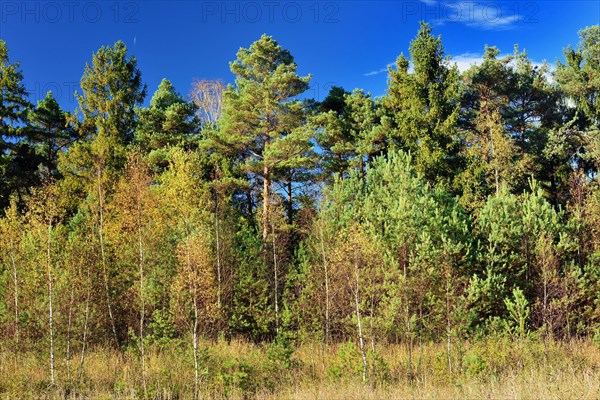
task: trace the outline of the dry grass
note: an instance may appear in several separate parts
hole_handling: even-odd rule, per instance
[[[370,379],[364,384],[360,378],[361,361],[352,344],[336,344],[324,349],[317,343],[306,343],[294,351],[291,363],[271,346],[260,346],[240,341],[203,342],[201,394],[203,398],[310,399],[594,399],[600,398],[600,347],[591,341],[553,342],[546,343],[531,341],[524,343],[498,339],[490,339],[485,341],[454,346],[452,354],[452,372],[449,371],[444,345],[428,344],[412,349],[412,376],[407,348],[401,345],[375,346],[377,357],[370,356]],[[58,363],[57,387],[50,387],[47,357],[32,352],[18,353],[5,349],[0,351],[0,399],[25,398],[48,399],[62,398],[131,399],[144,397],[139,357],[135,351],[122,352],[105,348],[94,348],[87,356],[81,379],[77,379],[77,362],[72,363],[70,381],[64,359]],[[193,396],[194,373],[191,354],[186,345],[174,345],[165,350],[151,349],[146,358],[149,399],[187,399]]]

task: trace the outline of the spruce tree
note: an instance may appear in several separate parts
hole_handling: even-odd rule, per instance
[[[410,60],[401,54],[396,61],[396,69],[390,68],[387,93],[382,100],[384,118],[382,122],[383,134],[388,135],[389,146],[409,151],[413,156],[416,170],[424,175],[431,183],[443,183],[449,185],[453,175],[460,166],[456,125],[459,114],[459,84],[457,67],[451,67],[443,49],[441,38],[433,36],[431,27],[422,22],[417,37],[410,43]]]
[[[195,117],[196,107],[192,102],[188,102],[177,92],[170,81],[163,79],[151,100],[148,108],[137,109],[139,118],[135,134],[135,142],[140,148],[143,154],[148,154],[152,164],[164,164],[166,147],[179,145],[188,148],[196,147],[193,142],[198,139],[195,135],[199,132],[200,121]]]
[[[33,151],[24,140],[26,133],[24,127],[27,117],[27,113],[31,106],[27,99],[27,93],[23,81],[23,77],[19,63],[10,61],[6,42],[0,39],[0,210],[9,204],[9,199],[12,192],[16,192],[21,200],[31,182],[37,166],[31,159],[34,158]]]
[[[31,110],[28,115],[28,134],[42,160],[42,164],[48,177],[57,175],[58,158],[61,152],[67,151],[68,147],[77,137],[76,132],[67,121],[67,113],[63,111],[58,103],[53,96],[52,92],[48,92],[43,100],[39,101],[35,109]]]

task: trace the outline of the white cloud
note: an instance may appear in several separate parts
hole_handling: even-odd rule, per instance
[[[364,76],[372,76],[380,74],[388,71],[387,67],[385,68],[383,68],[376,70],[371,71],[364,74]]]
[[[497,30],[512,29],[514,26],[520,19],[519,15],[510,16],[512,15],[504,16],[500,16],[502,15],[501,11],[491,16],[488,15],[484,12],[474,12],[473,17],[465,22],[467,25],[481,29],[488,30]]]
[[[493,2],[481,0],[479,1],[456,1],[420,0],[420,10],[410,10],[413,15],[420,14],[420,19],[429,21],[432,25],[443,25],[447,23],[460,23],[473,28],[484,30],[506,30],[515,28],[518,22],[522,20],[519,10],[511,3]]]
[[[395,63],[393,62],[388,62],[385,67],[374,70],[363,74],[363,76],[369,77],[367,76],[373,76],[378,75],[382,73],[387,73],[389,67],[395,65]]]
[[[459,71],[463,72],[467,70],[474,65],[480,65],[483,61],[483,55],[480,54],[467,52],[467,53],[460,54],[451,58],[450,63],[451,65],[456,64]]]
[[[459,72],[463,72],[475,65],[480,65],[484,59],[484,54],[475,52],[467,52],[451,56],[449,64],[452,66],[456,63]],[[374,76],[388,72],[389,67],[395,67],[395,62],[390,62],[385,65],[387,66],[362,74],[366,77]],[[546,74],[546,78],[552,83],[552,74],[555,70],[555,66],[551,64],[547,64],[548,68],[548,72]],[[531,60],[532,65],[535,67],[540,68],[544,65],[544,61]],[[513,54],[498,54],[496,58],[500,59],[511,55]],[[412,63],[410,63],[408,72],[410,73],[414,72]]]
[[[467,52],[454,56],[452,56],[450,60],[450,65],[456,64],[459,71],[463,72],[467,70],[474,65],[480,65],[483,61],[484,55],[480,53]],[[548,80],[552,81],[552,73],[555,69],[554,65],[548,64],[548,72],[546,76]],[[545,63],[542,61],[531,60],[531,62],[534,67],[541,68]],[[499,59],[505,57],[511,54],[500,54],[496,57]]]

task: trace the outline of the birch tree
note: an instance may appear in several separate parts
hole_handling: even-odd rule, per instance
[[[12,329],[14,342],[18,347],[20,340],[20,313],[19,309],[20,289],[20,282],[22,270],[22,257],[20,249],[23,233],[24,223],[20,214],[17,209],[16,203],[13,199],[9,208],[6,209],[4,218],[0,218],[0,238],[2,244],[0,247],[0,257],[5,265],[11,276],[12,290],[6,290],[5,294],[6,298],[6,303],[12,305],[13,316],[12,321],[13,324]],[[9,293],[12,294],[12,299],[8,299]]]
[[[142,102],[146,94],[146,87],[142,84],[140,72],[135,57],[127,57],[127,49],[123,42],[118,41],[113,47],[102,47],[92,56],[92,64],[87,64],[81,82],[82,94],[76,94],[82,116],[82,121],[73,120],[83,139],[77,142],[61,159],[59,170],[66,178],[62,184],[66,190],[83,196],[87,194],[95,198],[94,206],[97,220],[97,238],[104,285],[104,294],[113,343],[119,346],[121,334],[118,330],[113,303],[112,270],[109,259],[105,229],[105,210],[108,196],[112,191],[118,175],[126,162],[126,146],[132,139],[136,123],[134,107]]]
[[[32,228],[30,234],[38,253],[34,260],[45,266],[47,293],[47,310],[48,314],[47,325],[49,341],[49,371],[51,386],[56,385],[56,374],[55,370],[56,348],[55,283],[56,270],[58,266],[58,247],[57,243],[61,225],[59,208],[56,196],[56,187],[47,185],[33,192],[31,199],[28,203],[28,213],[27,218]]]
[[[202,127],[215,127],[222,115],[223,105],[223,96],[226,86],[221,80],[202,80],[196,79],[192,84],[189,96],[197,108],[196,114]]]

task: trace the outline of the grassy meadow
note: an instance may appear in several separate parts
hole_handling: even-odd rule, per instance
[[[362,360],[357,346],[353,343],[331,344],[325,350],[321,343],[305,343],[292,350],[273,344],[257,345],[242,341],[201,341],[201,374],[197,397],[208,399],[483,399],[594,399],[600,398],[600,347],[592,341],[559,342],[536,340],[512,340],[501,338],[471,343],[455,343],[451,349],[451,372],[447,359],[446,345],[434,343],[415,345],[410,355],[405,345],[376,345],[368,352],[368,370],[366,382],[362,380]],[[194,399],[194,368],[192,350],[182,342],[160,349],[155,347],[148,349],[145,361],[146,371],[143,378],[139,352],[134,349],[123,351],[99,347],[91,349],[85,358],[83,369],[80,368],[80,355],[74,355],[68,364],[64,357],[56,360],[56,386],[50,385],[48,355],[38,351],[16,353],[5,347],[0,354],[0,397],[4,399],[32,398],[41,399],[136,399],[141,398],[164,399]]]

